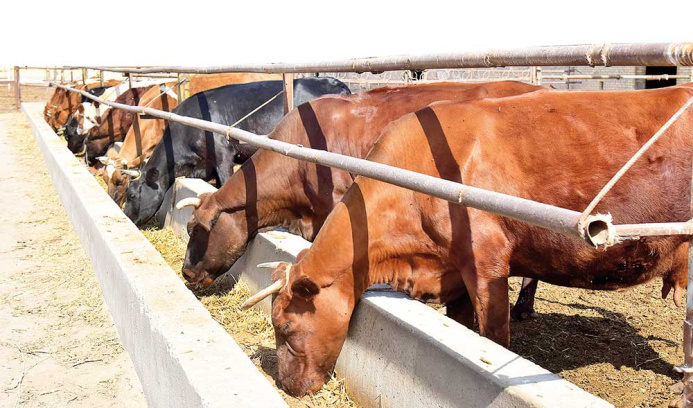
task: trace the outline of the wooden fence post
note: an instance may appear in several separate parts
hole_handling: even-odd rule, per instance
[[[82,78],[83,84],[86,88],[87,73],[87,71],[86,69],[82,69]]]
[[[15,105],[17,109],[20,109],[21,101],[20,79],[20,73],[19,66],[15,66],[14,69],[14,76],[15,84],[14,82],[15,94]]]
[[[293,84],[294,74],[290,73],[284,73],[283,76],[284,98],[283,97],[284,103],[284,116],[294,108],[293,91]]]
[[[103,87],[104,85],[104,74],[103,70],[99,70],[99,73],[100,87]]]

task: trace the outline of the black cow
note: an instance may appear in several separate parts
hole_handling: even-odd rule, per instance
[[[242,163],[257,150],[249,145],[241,145],[235,140],[228,141],[225,135],[204,131],[171,121],[167,127],[161,141],[157,144],[150,159],[133,177],[127,189],[124,213],[137,225],[143,225],[154,215],[161,205],[165,194],[176,178],[181,176],[201,178],[208,181],[215,179],[217,186],[221,186],[233,173],[233,165]],[[228,125],[233,124],[280,92],[283,87],[283,81],[262,81],[253,83],[229,85],[195,94],[177,106],[172,112],[182,115]],[[349,88],[337,79],[325,77],[308,77],[294,80],[294,106],[299,105],[325,94],[350,94]],[[269,134],[283,116],[283,99],[278,97],[257,112],[238,124],[238,128],[258,134]]]

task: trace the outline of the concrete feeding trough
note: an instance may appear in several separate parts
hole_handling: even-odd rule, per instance
[[[286,407],[286,403],[240,348],[185,286],[149,242],[102,189],[94,178],[74,156],[42,118],[43,103],[23,103],[22,108],[32,124],[34,136],[43,154],[54,185],[76,233],[91,261],[121,339],[132,360],[149,405],[155,407],[217,407],[240,406]]]
[[[74,227],[91,260],[122,340],[132,359],[150,406],[287,406],[282,399],[233,340],[212,318],[151,245],[97,184],[95,180],[67,149],[43,120],[41,104],[24,103],[22,108],[32,123],[34,134],[46,159],[51,177]],[[347,340],[337,363],[338,374],[346,378],[351,396],[361,405],[367,407],[470,406],[525,407],[608,407],[612,405],[469,330],[421,303],[397,292],[375,291],[364,294],[353,315]],[[279,260],[294,261],[296,254],[311,244],[299,237],[281,231],[271,231],[257,236],[248,246],[246,253],[222,279],[232,282],[237,278],[244,279],[253,293],[270,284],[268,270],[254,267],[259,263]],[[159,219],[187,240],[187,223],[192,209],[175,210],[174,203],[184,198],[216,190],[202,180],[178,179],[168,195]],[[267,299],[256,306],[269,313],[271,302]]]

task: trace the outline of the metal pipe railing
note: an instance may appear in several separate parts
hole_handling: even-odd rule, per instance
[[[610,231],[613,227],[610,222],[598,217],[592,217],[587,223],[579,225],[580,213],[575,211],[466,185],[367,160],[309,148],[263,137],[243,130],[220,124],[183,116],[146,107],[126,105],[104,100],[83,91],[53,82],[53,86],[79,93],[90,99],[115,108],[177,122],[203,130],[225,135],[254,146],[272,151],[301,160],[336,168],[444,199],[451,202],[494,213],[576,237],[595,247],[603,244],[596,235],[602,231]]]
[[[185,125],[227,136],[260,148],[270,150],[294,158],[339,169],[447,200],[448,201],[511,218],[581,239],[591,246],[599,247],[642,236],[657,235],[691,235],[691,223],[662,223],[613,225],[610,218],[606,216],[589,216],[585,222],[581,222],[579,212],[458,183],[379,163],[292,144],[256,135],[250,132],[220,124],[145,107],[126,105],[104,100],[83,91],[53,82],[52,85],[81,94],[88,98],[112,107],[181,123]]]
[[[623,80],[628,79],[635,80],[658,81],[664,81],[674,79],[691,79],[691,75],[670,75],[666,74],[660,75],[629,75],[631,74],[601,75],[578,74],[570,75],[567,74],[563,75],[542,75],[541,80],[559,80],[563,81],[572,80],[607,80],[611,79],[618,80]]]
[[[240,64],[202,68],[182,66],[158,66],[141,68],[96,66],[80,67],[65,67],[66,69],[83,68],[115,72],[139,74],[146,73],[191,73],[206,74],[230,72],[287,73],[344,72],[376,72],[398,70],[441,69],[519,66],[693,66],[693,43],[647,43],[645,44],[598,44],[538,47],[492,50],[488,51],[414,56],[400,56],[365,58],[340,60],[311,63],[290,63]]]

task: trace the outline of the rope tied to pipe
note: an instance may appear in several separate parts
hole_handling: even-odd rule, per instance
[[[273,101],[278,97],[284,93],[284,90],[281,91],[259,106],[244,116],[228,127],[229,129],[234,128],[260,110],[267,105]],[[228,130],[226,133],[227,140],[229,141],[232,139]],[[240,144],[244,144],[245,142],[239,141]]]
[[[155,100],[159,98],[165,94],[167,94],[176,100],[177,96],[178,95],[172,95],[168,92],[172,92],[175,87],[179,86],[188,80],[185,78],[173,85],[169,87],[165,87],[164,90],[159,93],[159,95],[151,99],[144,107],[149,107]],[[160,88],[161,86],[165,84],[160,84]]]
[[[693,103],[693,97],[692,97],[631,157],[617,172],[611,179],[599,192],[582,213],[578,222],[578,226],[581,230],[585,230],[586,222],[591,213],[603,198],[623,176],[649,149],[683,114]],[[601,247],[605,250],[609,247],[619,243],[614,234],[611,233],[604,237],[603,243],[595,245],[597,248]],[[598,214],[595,217],[603,216],[604,215]],[[610,214],[606,214],[610,220]]]

